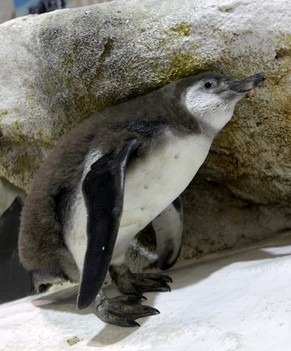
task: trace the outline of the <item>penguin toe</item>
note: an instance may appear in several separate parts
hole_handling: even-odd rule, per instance
[[[130,295],[126,296],[118,296],[114,298],[109,299],[109,298],[104,299],[97,307],[96,312],[97,316],[104,322],[120,326],[127,327],[135,327],[140,325],[134,320],[139,318],[159,314],[158,310],[152,307],[140,304],[142,297],[141,295]]]
[[[150,273],[133,273],[126,267],[122,267],[110,266],[110,272],[112,279],[115,283],[121,292],[125,294],[141,294],[145,292],[149,292],[154,291],[162,292],[171,291],[171,287],[167,284],[172,282],[172,278],[167,275],[158,274]]]

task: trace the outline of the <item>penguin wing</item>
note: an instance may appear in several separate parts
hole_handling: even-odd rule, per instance
[[[138,140],[134,139],[127,142],[121,151],[103,156],[91,165],[91,169],[87,174],[82,185],[82,189],[87,210],[87,245],[78,299],[78,307],[81,309],[90,305],[94,300],[102,286],[106,276],[111,260],[118,231],[123,208],[124,186],[126,167],[130,157],[140,144]]]
[[[182,244],[183,222],[183,206],[182,201],[180,197],[179,197],[171,203],[163,212],[152,221],[152,225],[156,235],[157,250],[158,256],[158,264],[160,269],[165,270],[171,268],[175,263],[180,253],[181,248]]]

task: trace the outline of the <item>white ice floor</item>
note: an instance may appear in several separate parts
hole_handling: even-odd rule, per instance
[[[85,351],[94,349],[115,351],[120,350],[181,351],[185,350],[198,351],[291,351],[291,232],[278,235],[273,239],[242,250],[222,252],[194,262],[189,265],[177,268],[170,272],[173,280],[171,293],[147,293],[148,304],[159,309],[160,315],[140,319],[141,328],[123,328],[104,324],[88,309],[81,313],[75,309],[75,287],[36,297],[30,297],[0,306],[0,350],[11,351],[35,351],[81,350]]]

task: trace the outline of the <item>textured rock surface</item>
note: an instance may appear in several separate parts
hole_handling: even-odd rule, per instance
[[[12,204],[13,200],[17,197],[20,197],[23,201],[25,197],[25,192],[14,186],[4,179],[0,179],[0,217],[4,211]]]
[[[247,0],[196,1],[184,0],[146,0],[142,1],[127,0],[78,9],[58,11],[40,16],[31,16],[4,23],[0,27],[0,175],[21,188],[27,190],[33,173],[58,138],[75,124],[95,111],[163,85],[180,77],[203,70],[215,70],[237,79],[263,70],[268,78],[265,85],[239,104],[234,118],[216,140],[205,165],[201,170],[203,181],[194,183],[186,195],[186,241],[191,246],[184,256],[203,251],[200,247],[193,249],[193,226],[211,221],[205,228],[204,238],[212,237],[218,232],[236,233],[233,241],[267,234],[290,226],[288,208],[291,198],[291,170],[290,153],[291,149],[290,76],[291,59],[290,54],[291,35],[288,15],[291,9],[291,2],[284,0],[271,1]],[[230,245],[228,235],[220,243],[218,238],[212,249],[223,248],[226,242]],[[230,207],[227,218],[223,215],[227,200]],[[269,217],[271,213],[275,216],[270,227]],[[196,194],[203,194],[208,200],[203,200]],[[252,216],[247,228],[248,212]],[[208,251],[211,239],[207,240]]]

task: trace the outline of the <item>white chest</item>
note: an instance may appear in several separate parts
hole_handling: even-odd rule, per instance
[[[177,197],[181,194],[188,185],[204,161],[208,153],[211,143],[209,140],[201,136],[195,136],[180,138],[173,136],[169,136],[166,143],[161,146],[152,146],[149,151],[146,157],[134,160],[131,164],[126,173],[125,181],[124,204],[120,227],[113,255],[112,262],[116,264],[121,263],[127,248],[131,239],[160,213]],[[80,184],[72,211],[72,221],[66,233],[66,242],[75,259],[81,272],[83,263],[87,243],[86,236],[86,210]],[[95,153],[94,157],[88,158],[84,174],[89,170],[91,164],[97,160],[102,155]]]
[[[171,136],[166,144],[156,150],[152,148],[149,154],[145,159],[137,160],[128,171],[126,175],[123,214],[121,220],[119,233],[116,244],[114,253],[113,262],[117,264],[120,263],[131,239],[157,216],[173,201],[182,193],[189,184],[204,161],[208,153],[211,144],[209,140],[201,136],[196,136],[188,137],[183,139]]]

